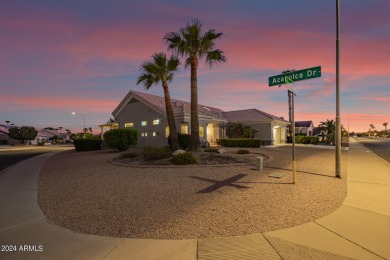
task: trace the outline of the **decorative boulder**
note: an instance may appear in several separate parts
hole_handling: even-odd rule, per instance
[[[224,149],[220,149],[218,150],[219,154],[221,154],[222,155],[226,153],[226,150]]]
[[[186,151],[184,150],[179,149],[173,152],[174,157],[175,156],[183,153],[186,153]]]

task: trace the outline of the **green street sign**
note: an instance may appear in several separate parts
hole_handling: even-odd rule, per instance
[[[270,77],[269,78],[269,87],[279,85],[292,83],[297,81],[310,79],[314,78],[321,77],[321,66],[316,66],[318,67],[314,67],[296,71],[291,72],[274,76]]]

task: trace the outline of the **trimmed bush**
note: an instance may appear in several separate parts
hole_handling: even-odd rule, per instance
[[[311,136],[311,144],[317,145],[319,142],[319,137],[315,136]]]
[[[170,160],[173,164],[178,165],[183,165],[196,164],[197,162],[196,158],[194,157],[192,153],[188,152],[185,152],[187,153],[184,153],[174,156]]]
[[[305,136],[299,135],[300,136],[295,136],[295,143],[302,143],[303,139]]]
[[[261,139],[238,138],[236,139],[217,139],[217,144],[222,146],[229,147],[250,147],[259,148],[261,144]]]
[[[217,153],[219,153],[217,148],[208,148],[203,150],[205,151],[203,152]]]
[[[249,154],[250,152],[250,151],[245,149],[241,149],[237,151],[237,154]]]
[[[105,141],[110,148],[117,149],[121,151],[127,150],[130,145],[134,145],[137,144],[138,132],[136,129],[111,129],[113,130],[106,131],[103,136]]]
[[[80,138],[74,140],[74,144],[76,151],[88,151],[97,150],[101,150],[101,148],[102,140],[97,138]]]
[[[178,142],[181,149],[186,150],[190,145],[191,139],[191,135],[187,134],[184,134],[178,133]]]
[[[172,155],[172,153],[169,147],[156,147],[149,146],[145,147],[142,153],[142,157],[143,156],[145,160],[157,160],[171,157]]]

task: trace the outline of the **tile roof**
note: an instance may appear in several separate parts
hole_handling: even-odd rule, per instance
[[[135,91],[131,91],[134,97],[139,98],[148,103],[157,110],[164,114],[166,113],[165,104],[165,98],[160,96],[153,95],[141,92]],[[222,115],[223,111],[217,108],[212,107],[198,104],[198,110],[199,116],[206,116],[216,117],[222,119],[226,119]],[[190,114],[191,103],[189,102],[179,100],[175,99],[171,99],[175,115],[182,113],[186,114]]]
[[[312,121],[296,121],[295,123],[295,127],[310,127],[310,126],[312,123]]]
[[[241,123],[246,122],[256,121],[269,120],[269,119],[273,120],[277,120],[287,122],[289,122],[280,117],[278,117],[256,109],[248,109],[244,110],[240,110],[234,111],[223,112],[223,114],[229,122]]]
[[[199,116],[212,117],[232,122],[241,122],[260,121],[269,119],[273,120],[277,120],[285,122],[289,122],[281,118],[256,109],[251,109],[232,111],[225,112],[222,110],[214,107],[198,104],[198,110]],[[130,91],[126,97],[122,101],[114,111],[112,115],[118,114],[123,106],[127,104],[130,100],[129,99],[130,97],[134,97],[148,104],[156,110],[165,115],[165,98],[160,96],[153,95],[142,92],[134,91]],[[190,102],[183,101],[175,99],[171,99],[173,105],[174,113],[179,114],[183,113],[190,115]]]

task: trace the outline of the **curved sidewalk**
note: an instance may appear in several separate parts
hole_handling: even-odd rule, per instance
[[[150,240],[115,238],[76,233],[51,223],[41,211],[37,203],[38,178],[42,163],[54,153],[44,154],[24,161],[10,168],[0,176],[0,242],[1,246],[0,259],[351,259],[390,259],[390,183],[390,164],[358,143],[352,142],[350,146],[348,165],[348,195],[342,206],[331,214],[321,219],[292,228],[259,234],[244,236],[210,239],[176,240]]]

